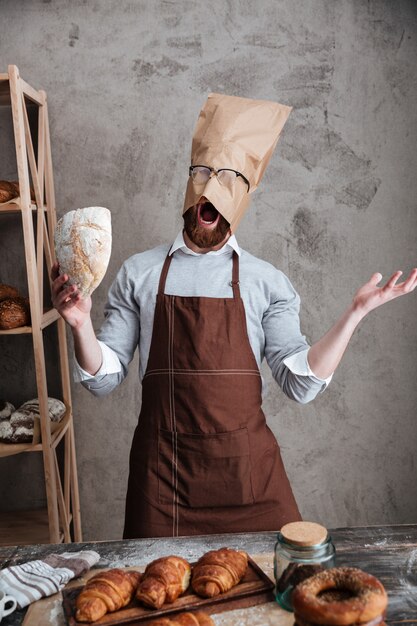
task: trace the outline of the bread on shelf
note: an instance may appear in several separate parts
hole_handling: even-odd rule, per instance
[[[39,400],[37,398],[25,402],[17,409],[12,411],[9,416],[1,419],[0,424],[0,441],[4,443],[32,443],[34,434],[35,420],[40,418]],[[48,398],[48,411],[51,422],[56,423],[60,422],[65,414],[66,410],[66,406],[62,401],[55,398]]]
[[[16,297],[20,295],[18,289],[10,285],[2,283],[0,283],[0,301],[4,300],[5,298]]]
[[[10,181],[0,180],[0,204],[6,203],[19,198],[20,194],[19,182],[15,181]],[[33,190],[31,187],[30,192],[31,200],[35,203],[35,195]]]
[[[5,298],[0,301],[0,330],[9,330],[30,324],[30,311],[29,300],[20,296],[13,297],[9,297]]]

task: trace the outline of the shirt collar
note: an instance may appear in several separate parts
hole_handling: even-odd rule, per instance
[[[169,255],[171,255],[178,250],[182,250],[184,253],[197,256],[204,254],[216,256],[225,253],[227,250],[228,245],[240,256],[241,253],[240,248],[237,242],[235,235],[231,235],[223,247],[218,250],[213,250],[206,253],[197,253],[190,249],[186,244],[184,240],[183,234],[183,230],[181,229],[176,238],[169,251]]]

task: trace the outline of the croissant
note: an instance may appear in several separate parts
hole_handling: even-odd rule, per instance
[[[209,551],[200,558],[194,567],[191,582],[193,590],[200,596],[210,598],[226,592],[239,583],[246,573],[248,562],[248,555],[244,552],[226,548],[222,548],[218,550]]]
[[[213,620],[205,613],[201,612],[191,613],[187,612],[185,613],[181,613],[170,618],[160,618],[149,623],[149,626],[215,626]]]
[[[76,620],[80,622],[93,622],[101,618],[108,612],[116,611],[126,606],[132,599],[141,575],[139,572],[115,568],[95,575],[90,579],[76,599]]]
[[[188,588],[191,572],[191,566],[185,559],[175,556],[169,556],[160,558],[148,564],[136,592],[136,599],[149,607],[159,609],[165,602],[172,603]]]

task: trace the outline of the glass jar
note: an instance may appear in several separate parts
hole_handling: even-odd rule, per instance
[[[312,522],[293,522],[282,527],[275,545],[274,562],[274,572],[276,584],[275,591],[275,597],[280,606],[289,611],[293,611],[291,599],[292,592],[295,586],[309,577],[325,569],[335,566],[335,548],[327,529],[320,525]]]

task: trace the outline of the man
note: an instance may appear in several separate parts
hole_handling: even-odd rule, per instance
[[[139,346],[142,407],[131,450],[124,537],[171,536],[221,532],[273,530],[301,518],[273,435],[266,424],[262,408],[260,365],[265,356],[276,381],[290,398],[307,403],[326,387],[358,323],[371,309],[416,287],[417,269],[401,284],[396,284],[402,272],[396,272],[382,289],[377,286],[382,277],[376,273],[355,295],[350,306],[325,336],[310,348],[299,329],[299,299],[288,279],[279,271],[239,248],[234,233],[249,203],[250,195],[257,188],[291,109],[277,103],[211,94],[200,114],[193,140],[191,164],[184,206],[184,228],[172,245],[165,245],[131,257],[123,265],[110,290],[104,323],[96,340],[90,317],[91,299],[81,299],[75,286],[66,286],[68,275],[59,276],[57,265],[53,269],[53,303],[72,329],[80,381],[97,396],[109,392],[124,379],[135,350]]]

